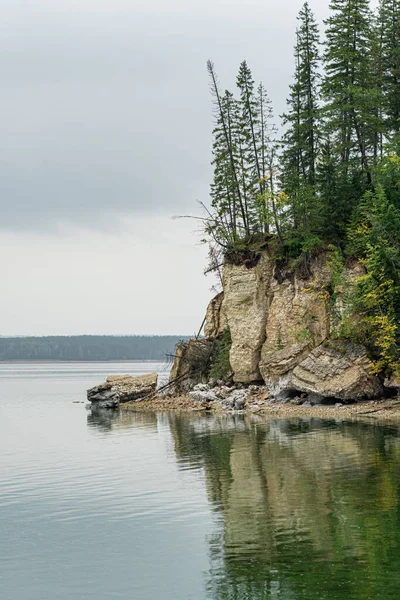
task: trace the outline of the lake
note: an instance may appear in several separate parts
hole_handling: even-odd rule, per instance
[[[90,413],[85,408],[86,389],[112,374],[166,371],[162,363],[74,363],[0,364],[0,591],[3,600],[120,600],[305,600],[398,599],[400,592],[400,430],[398,426],[318,420],[265,420],[258,416],[161,413]]]

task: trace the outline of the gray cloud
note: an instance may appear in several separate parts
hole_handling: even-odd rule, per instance
[[[215,62],[223,85],[232,87],[239,62],[244,58],[248,60],[255,77],[266,82],[277,112],[282,112],[292,71],[292,49],[297,12],[303,1],[254,0],[216,3],[208,0],[185,3],[175,0],[167,3],[154,0],[149,3],[118,0],[112,2],[41,0],[31,3],[27,0],[19,4],[6,1],[0,28],[0,68],[2,73],[0,175],[1,228],[7,229],[51,230],[57,223],[66,222],[101,227],[122,215],[139,213],[164,214],[195,210],[197,199],[207,201],[210,176],[211,108],[205,62],[211,56]],[[317,7],[319,17],[325,17],[328,0],[324,1],[324,8]]]

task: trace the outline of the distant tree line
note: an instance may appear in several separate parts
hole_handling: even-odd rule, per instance
[[[182,336],[93,336],[85,335],[83,336],[18,337],[6,338],[0,338],[0,361],[19,360],[49,360],[72,361],[139,360],[166,360],[167,355],[174,355],[176,344],[188,337]]]
[[[307,266],[311,258],[323,248],[331,248],[341,258],[357,258],[366,266],[367,275],[360,280],[354,309],[362,318],[355,330],[341,333],[360,340],[373,340],[378,370],[399,368],[400,349],[400,0],[380,0],[378,7],[373,11],[368,0],[331,0],[322,44],[318,25],[308,2],[304,4],[299,14],[294,48],[295,68],[285,113],[282,117],[282,133],[278,136],[270,100],[263,84],[256,85],[246,60],[241,63],[236,81],[237,93],[221,90],[214,64],[209,60],[208,69],[214,104],[213,181],[211,187],[211,205],[204,219],[206,239],[212,242],[212,267],[222,263],[217,253],[232,257],[267,246],[283,259]]]

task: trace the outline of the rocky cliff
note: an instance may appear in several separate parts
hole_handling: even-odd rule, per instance
[[[337,330],[346,308],[346,299],[363,269],[362,265],[355,262],[345,267],[339,277],[334,277],[329,251],[322,252],[313,260],[301,268],[275,259],[267,251],[263,251],[255,262],[239,264],[225,263],[223,271],[223,292],[212,300],[207,310],[205,329],[205,338],[210,343],[221,338],[229,327],[231,342],[229,357],[231,372],[230,376],[236,384],[265,383],[276,399],[290,398],[302,393],[318,398],[333,398],[345,401],[380,397],[384,392],[382,382],[373,372],[372,365],[366,349],[362,346],[338,339],[332,334]],[[184,349],[180,348],[177,363],[185,358]],[[201,375],[203,380],[208,365],[204,365]],[[179,372],[179,364],[174,364],[173,372]],[[190,367],[190,360],[186,360],[186,368]]]

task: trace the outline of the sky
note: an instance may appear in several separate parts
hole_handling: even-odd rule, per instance
[[[0,179],[0,242],[2,250],[2,293],[0,297],[0,335],[149,334],[192,334],[200,328],[215,280],[202,274],[207,264],[207,249],[202,243],[197,221],[172,218],[177,215],[199,214],[199,202],[207,203],[211,178],[212,108],[206,69],[207,58],[214,61],[222,87],[233,88],[239,63],[246,58],[256,80],[265,82],[277,116],[283,112],[293,69],[293,48],[297,14],[304,0],[3,0],[0,27],[1,109]],[[310,2],[320,22],[328,15],[328,0]]]

